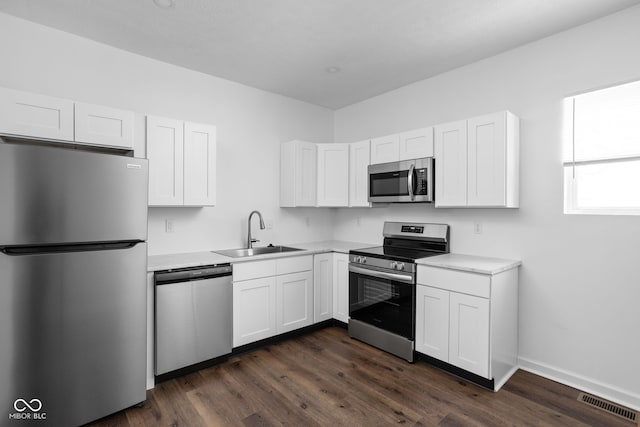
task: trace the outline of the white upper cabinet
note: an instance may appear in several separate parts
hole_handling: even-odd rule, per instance
[[[130,150],[134,148],[134,130],[135,116],[133,112],[104,106],[84,103],[4,88],[0,88],[0,133],[34,138],[38,138],[83,144]]]
[[[399,160],[408,160],[426,157],[433,157],[434,153],[434,132],[433,127],[428,127],[405,132],[399,134]]]
[[[316,206],[317,180],[316,172],[317,170],[317,153],[316,144],[303,141],[296,140],[281,144],[281,154],[280,197],[280,207],[309,206]]]
[[[466,206],[467,202],[467,133],[466,120],[449,123],[435,126],[435,157],[436,161],[435,174],[435,207],[445,206],[450,207],[457,207]]]
[[[519,176],[519,119],[510,112],[500,112],[466,120],[435,126],[435,144],[436,171],[435,182],[436,190],[435,199],[436,207],[502,207],[515,208],[519,206],[518,188]]]
[[[377,164],[397,161],[400,159],[399,154],[399,146],[400,142],[398,133],[382,137],[374,138],[370,140],[370,164]]]
[[[134,112],[97,105],[75,102],[75,141],[86,144],[128,149],[133,149],[134,139]]]
[[[365,207],[371,206],[368,200],[368,190],[369,184],[368,171],[368,167],[370,163],[370,144],[369,140],[349,144],[349,207],[356,207],[360,206]]]
[[[182,205],[184,201],[183,190],[184,175],[183,171],[184,161],[184,143],[183,122],[179,120],[149,116],[147,116],[147,157],[149,161],[149,206],[171,206]]]
[[[348,206],[349,202],[349,144],[339,143],[332,143],[328,144],[317,144],[317,157],[318,161],[317,178],[318,185],[317,200],[317,206]]]
[[[471,119],[467,121],[468,135],[468,205],[479,207],[519,207],[518,191],[519,173],[519,119],[510,112],[500,112]]]
[[[74,101],[19,91],[4,88],[0,88],[0,133],[50,139],[74,141]]]
[[[199,124],[174,119],[151,116],[147,116],[147,157],[149,161],[149,206],[214,206],[216,199],[216,127],[211,125]]]
[[[184,122],[184,206],[214,206],[216,202],[216,127],[211,125]]]

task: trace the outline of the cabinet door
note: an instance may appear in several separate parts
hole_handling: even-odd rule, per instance
[[[317,154],[318,162],[317,177],[318,183],[317,202],[317,206],[334,206],[332,207],[348,206],[349,200],[349,144],[331,143],[329,144],[317,144]]]
[[[371,154],[370,163],[375,164],[391,162],[399,160],[399,138],[398,134],[394,134],[388,136],[371,139]]]
[[[368,140],[349,144],[349,206],[354,207],[359,206],[370,207],[368,200],[368,168],[370,161],[370,142]]]
[[[184,206],[214,206],[216,202],[216,126],[184,122]]]
[[[147,157],[149,161],[149,206],[183,206],[183,122],[178,120],[157,117],[147,116]]]
[[[349,273],[348,269],[349,259],[347,254],[335,253],[333,257],[333,317],[337,320],[347,323],[349,318]]]
[[[417,129],[399,134],[399,160],[407,160],[428,157],[433,157],[434,153],[433,143],[434,145],[433,127],[426,127],[428,128]]]
[[[317,177],[316,175],[317,167],[317,157],[316,144],[302,141],[298,141],[296,146],[295,181],[295,206],[316,206]]]
[[[0,88],[0,133],[69,141],[74,141],[74,107],[73,102],[69,100],[45,96],[32,93]]]
[[[314,293],[314,324],[322,321],[331,319],[333,315],[333,254],[329,253],[324,254],[319,254],[314,256],[314,267],[313,271],[314,277],[313,283]]]
[[[506,116],[505,112],[501,112],[474,118],[468,120],[468,206],[506,206]]]
[[[467,129],[466,120],[435,126],[435,137],[434,152],[436,161],[435,174],[435,207],[447,207],[466,206],[467,202]]]
[[[135,117],[133,112],[104,106],[76,102],[75,105],[75,141],[87,144],[120,148],[133,150],[134,136],[134,125]]]
[[[276,335],[276,281],[275,276],[238,282],[234,282],[233,287],[233,346],[236,347]]]
[[[417,296],[416,301],[416,350],[422,353],[446,362],[449,360],[449,324],[450,292],[443,290],[426,286],[418,285],[416,292]]]
[[[489,345],[490,341],[489,332],[489,299],[451,292],[450,297],[450,317],[449,322],[450,326],[449,347],[449,363],[456,366],[489,379]]]
[[[277,333],[283,333],[307,326],[313,324],[313,271],[303,272],[277,276],[276,281],[276,329]]]

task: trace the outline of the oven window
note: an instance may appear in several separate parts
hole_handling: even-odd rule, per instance
[[[370,197],[385,196],[408,195],[408,170],[403,171],[371,174],[370,177]]]
[[[377,278],[358,273],[350,272],[349,285],[349,311],[350,317],[413,340],[414,336],[415,300],[415,285]]]

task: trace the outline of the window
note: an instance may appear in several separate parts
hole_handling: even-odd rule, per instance
[[[640,81],[565,98],[565,121],[566,125],[564,159],[565,191],[565,200],[564,213],[569,214],[625,214],[640,215]]]

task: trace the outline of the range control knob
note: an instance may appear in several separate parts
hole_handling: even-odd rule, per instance
[[[361,257],[360,262],[364,264],[366,264],[367,260],[367,258],[365,257]]]
[[[393,261],[391,262],[390,263],[390,268],[395,270],[396,268],[397,270],[397,262]]]
[[[405,264],[401,262],[397,262],[399,263],[396,263],[396,269],[399,270],[404,270],[405,268]]]

